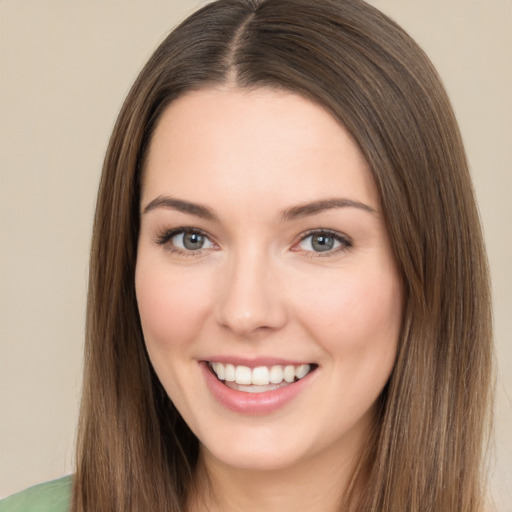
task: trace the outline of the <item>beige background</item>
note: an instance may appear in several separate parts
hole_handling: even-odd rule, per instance
[[[125,94],[143,63],[172,26],[202,2],[193,0],[141,1],[102,1],[0,0],[0,497],[27,486],[72,471],[73,448],[80,384],[89,238],[99,172],[110,131]],[[373,0],[373,4],[392,16],[412,34],[430,55],[444,79],[459,118],[469,155],[489,249],[494,285],[496,340],[500,371],[497,385],[496,446],[491,479],[499,510],[512,512],[512,268],[512,205],[509,198],[512,192],[512,2],[508,0]]]

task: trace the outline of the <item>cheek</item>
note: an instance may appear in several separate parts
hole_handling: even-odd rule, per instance
[[[394,271],[368,272],[359,272],[355,271],[328,281],[319,280],[296,295],[302,299],[299,307],[303,325],[323,348],[335,356],[358,357],[365,352],[368,358],[375,359],[385,354],[394,357],[401,326],[402,314],[402,293],[398,277]]]
[[[179,345],[184,345],[195,337],[201,325],[201,318],[206,308],[206,296],[204,286],[200,288],[196,282],[191,282],[176,274],[170,274],[151,265],[142,264],[137,265],[135,282],[138,307],[145,339],[149,350],[156,347],[160,349],[170,350]]]

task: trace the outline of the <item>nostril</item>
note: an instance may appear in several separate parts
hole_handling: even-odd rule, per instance
[[[240,336],[248,336],[256,333],[260,335],[268,333],[285,325],[287,318],[285,301],[280,291],[283,287],[279,287],[279,278],[272,274],[270,269],[272,266],[267,257],[256,250],[251,250],[250,253],[236,254],[236,260],[232,261],[232,265],[229,271],[223,273],[222,279],[219,284],[216,306],[217,321],[223,328],[227,329]]]

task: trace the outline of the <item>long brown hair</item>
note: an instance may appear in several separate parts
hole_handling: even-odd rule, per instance
[[[430,61],[407,34],[383,14],[359,0],[222,0],[206,5],[175,29],[154,53],[133,86],[120,112],[107,152],[98,196],[91,255],[84,385],[79,428],[73,512],[183,511],[187,493],[193,486],[199,444],[166,395],[147,359],[133,285],[139,222],[139,193],[142,167],[153,130],[167,105],[186,91],[228,82],[243,88],[270,87],[294,91],[324,106],[349,130],[363,152],[374,175],[406,296],[403,327],[396,364],[380,400],[381,406],[373,443],[363,459],[365,487],[354,510],[382,512],[481,512],[484,492],[482,451],[491,417],[492,352],[489,280],[480,224],[462,141],[448,98]]]

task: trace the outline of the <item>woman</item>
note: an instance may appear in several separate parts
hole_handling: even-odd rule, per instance
[[[409,511],[484,510],[481,448],[490,415],[491,350],[489,289],[484,249],[463,147],[448,99],[428,59],[397,25],[359,0],[230,0],[211,3],[180,25],[156,51],[136,81],[122,109],[108,149],[98,200],[91,259],[85,380],[71,511],[132,510],[292,510]]]

